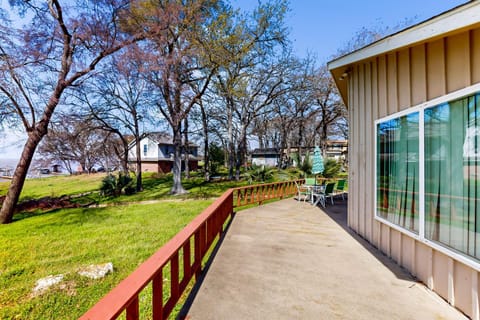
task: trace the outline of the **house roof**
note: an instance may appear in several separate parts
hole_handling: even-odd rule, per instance
[[[347,146],[348,144],[348,140],[327,140],[326,142],[327,146],[334,145],[342,145]]]
[[[173,142],[173,137],[170,135],[164,132],[151,132],[146,134],[146,136],[151,140],[159,144],[172,144]]]
[[[280,153],[279,149],[277,148],[258,148],[254,150],[253,149],[252,155],[279,155]]]
[[[334,79],[342,97],[346,105],[348,104],[347,93],[347,81],[343,81],[348,75],[352,65],[361,61],[383,54],[422,43],[437,38],[443,37],[449,34],[456,33],[480,24],[480,1],[470,1],[415,25],[400,31],[350,53],[330,61],[327,65]]]
[[[168,145],[172,145],[173,143],[173,138],[172,136],[165,132],[151,132],[146,134],[146,138],[147,137],[158,144]],[[193,147],[197,147],[199,146],[189,140],[189,146]]]

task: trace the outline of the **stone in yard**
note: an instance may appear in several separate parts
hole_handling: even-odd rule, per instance
[[[99,279],[104,277],[109,273],[113,273],[113,264],[111,262],[107,263],[98,265],[90,265],[78,271],[78,274],[87,277],[91,279]]]
[[[35,289],[34,287],[33,290],[33,294],[34,296],[42,294],[46,291],[52,286],[62,281],[64,277],[63,273],[58,275],[50,275],[44,278],[37,280]]]

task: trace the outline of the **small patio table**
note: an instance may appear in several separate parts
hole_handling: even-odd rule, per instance
[[[323,185],[303,185],[302,187],[306,188],[310,198],[310,202],[312,205],[316,204],[315,205],[319,202],[321,203],[324,208],[325,206],[325,198],[324,194],[325,186]],[[314,201],[314,196],[318,197],[317,201],[315,203]]]

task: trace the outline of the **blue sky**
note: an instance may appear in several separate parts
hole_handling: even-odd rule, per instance
[[[345,1],[323,0],[290,0],[290,11],[287,15],[286,23],[290,30],[290,35],[295,53],[303,58],[308,52],[315,54],[320,64],[327,62],[337,49],[343,46],[363,27],[370,28],[380,25],[387,27],[397,25],[406,19],[414,18],[418,22],[425,20],[466,2],[465,0],[371,0],[367,1],[349,0]],[[11,133],[0,133],[0,158],[18,158],[21,151],[22,141],[22,135]],[[232,0],[233,5],[244,9],[250,10],[256,6],[259,0]]]
[[[418,22],[422,21],[469,1],[461,0],[371,0],[364,1],[352,0],[336,1],[332,0],[290,0],[291,10],[288,14],[286,23],[290,28],[290,35],[296,55],[305,56],[309,51],[317,56],[319,63],[326,63],[334,53],[351,39],[355,33],[363,27],[371,28],[378,25],[389,26],[397,25],[406,19],[414,18]],[[233,5],[250,10],[257,4],[258,0],[232,0]]]

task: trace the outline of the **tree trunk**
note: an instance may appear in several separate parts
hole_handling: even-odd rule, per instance
[[[185,173],[185,178],[188,179],[190,178],[189,157],[189,149],[188,130],[188,118],[187,116],[184,120],[184,153]]]
[[[239,141],[240,141],[237,154],[236,161],[236,173],[235,178],[238,182],[240,179],[241,167],[244,162],[244,160],[246,157],[247,148],[246,145],[246,130],[247,130],[246,126],[243,126],[241,134]]]
[[[259,147],[261,149],[265,148],[266,146],[264,139],[264,134],[263,136],[260,132],[258,135]]]
[[[240,180],[240,171],[242,160],[242,152],[239,146],[239,148],[238,152],[236,156],[235,169],[235,180],[238,181]]]
[[[279,160],[277,166],[278,169],[282,169],[285,165],[286,168],[288,160],[288,155],[285,151],[286,147],[287,134],[286,131],[287,131],[285,126],[282,126],[280,140],[281,140],[280,144],[279,153],[280,151]]]
[[[133,115],[134,123],[134,134],[135,138],[136,154],[136,167],[135,171],[136,175],[136,192],[139,192],[143,190],[142,173],[142,162],[141,147],[140,143],[141,143],[140,135],[139,124],[138,118],[136,110],[133,110],[132,115]],[[127,156],[128,154],[128,147],[127,149]]]
[[[124,152],[123,151],[122,165],[124,172],[128,174],[129,173],[128,158],[128,143],[124,140],[122,139],[123,146]],[[105,168],[107,171],[109,166],[107,164],[107,168]]]
[[[304,119],[304,115],[303,110],[300,114],[300,121],[298,129],[299,131],[297,147],[298,149],[298,157],[300,162],[301,162],[303,150],[302,149],[302,145],[304,130],[304,124],[303,122],[305,118]]]
[[[200,106],[202,118],[202,122],[204,139],[204,180],[208,182],[209,180],[210,182],[210,169],[209,148],[208,127],[207,113],[206,115],[206,113],[202,102],[200,102]]]
[[[184,194],[188,192],[183,188],[181,180],[181,166],[182,162],[181,155],[182,142],[181,135],[181,126],[182,125],[178,124],[173,127],[173,144],[174,150],[173,171],[173,185],[170,193],[174,195]]]
[[[326,152],[327,150],[327,139],[328,139],[327,135],[328,125],[326,124],[324,124],[322,128],[322,131],[320,137],[320,143],[322,150],[322,154],[323,158],[326,158],[327,154]]]
[[[135,169],[136,177],[136,191],[139,192],[143,190],[142,179],[142,172],[141,151],[141,147],[140,142],[141,142],[140,138],[138,134],[135,135],[136,161],[136,171]]]
[[[35,128],[29,135],[22,152],[21,156],[14,173],[7,194],[0,211],[0,223],[5,224],[12,222],[14,211],[24,184],[33,156],[38,145],[42,138],[46,134],[46,130],[47,129],[39,129]],[[45,133],[42,133],[43,130]]]
[[[232,104],[228,101],[227,102],[227,107],[228,129],[228,164],[229,174],[228,176],[229,180],[233,180],[233,175],[235,160],[234,155],[235,157],[235,151],[233,133],[233,108]]]

